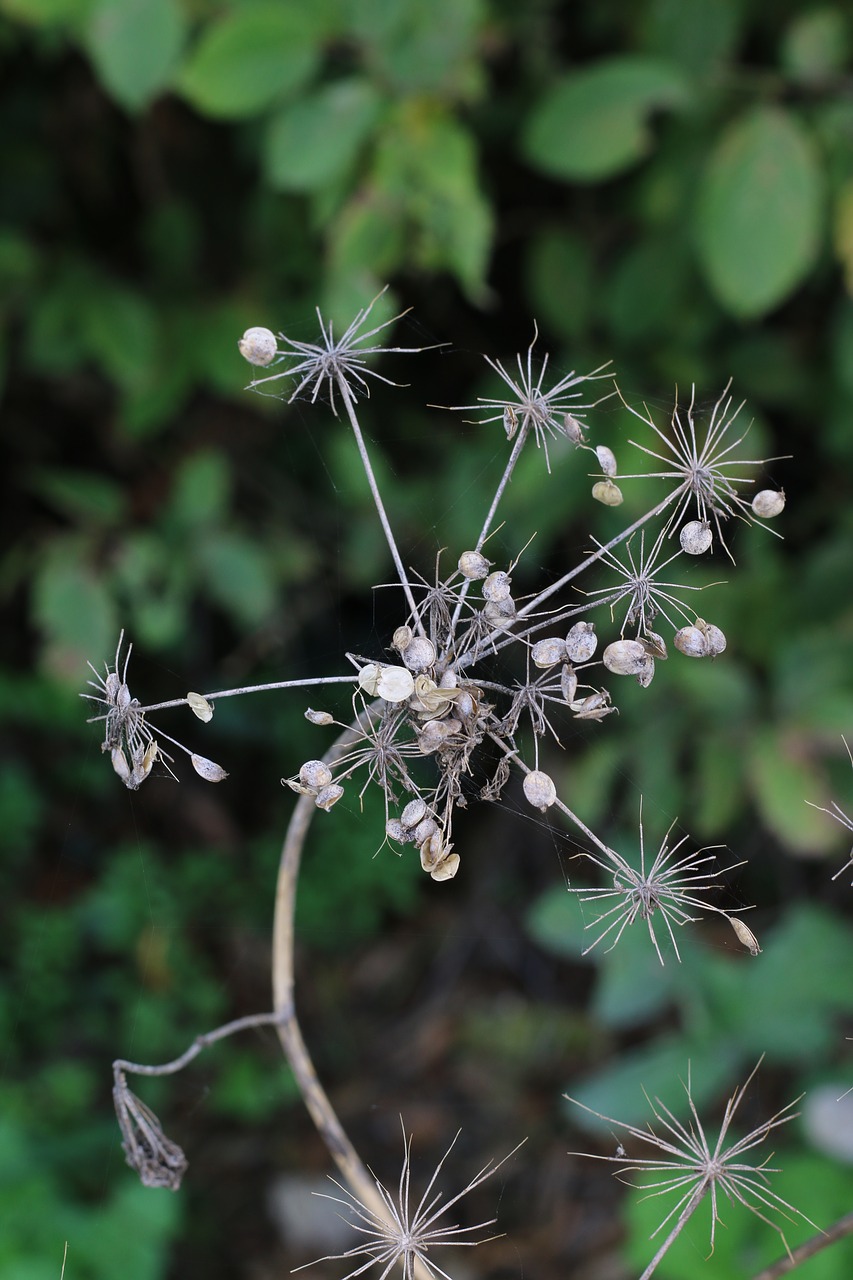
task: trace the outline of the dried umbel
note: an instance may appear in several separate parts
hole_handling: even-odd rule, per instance
[[[156,1116],[127,1086],[124,1075],[118,1072],[113,1090],[114,1105],[123,1141],[122,1145],[128,1165],[137,1172],[144,1186],[176,1191],[189,1164],[181,1148],[166,1137]]]
[[[708,657],[716,657],[725,651],[727,644],[726,637],[722,630],[714,625],[697,618],[695,625],[683,627],[676,634],[674,638],[675,647],[686,656],[699,658]]]

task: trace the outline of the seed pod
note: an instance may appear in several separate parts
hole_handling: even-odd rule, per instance
[[[415,827],[412,834],[415,842],[420,846],[438,832],[439,829],[438,824],[432,816],[427,816],[420,821]]]
[[[508,440],[511,440],[517,431],[518,423],[517,415],[513,407],[508,405],[504,408],[503,415],[503,424]]]
[[[615,709],[610,703],[609,695],[605,689],[591,694],[582,699],[571,703],[570,707],[576,718],[601,720],[608,714]]]
[[[697,626],[688,626],[680,628],[674,638],[674,646],[681,652],[687,656],[698,658],[706,657],[709,653],[708,643],[704,631]]]
[[[423,672],[434,664],[436,657],[436,649],[431,640],[424,636],[415,636],[406,647],[402,655],[406,667],[412,672]]]
[[[762,951],[755,936],[745,923],[737,917],[729,916],[728,919],[738,939],[754,958]]]
[[[753,513],[761,519],[770,519],[776,517],[782,512],[785,506],[785,491],[762,490],[755,495],[752,504]]]
[[[596,482],[592,488],[592,495],[595,500],[607,506],[619,506],[623,501],[623,496],[621,490],[612,480],[608,480]]]
[[[304,713],[305,717],[310,723],[320,726],[325,726],[334,723],[334,717],[328,712],[316,710],[309,708]]]
[[[643,688],[647,688],[653,680],[655,672],[655,662],[652,656],[646,654],[644,663],[640,669],[636,673],[638,682]]]
[[[410,645],[414,637],[414,633],[409,625],[404,625],[397,628],[394,633],[392,639],[392,647],[402,654],[406,648]]]
[[[585,443],[585,439],[580,422],[571,413],[566,413],[563,422],[563,429],[564,433],[571,442],[577,445]]]
[[[575,624],[570,628],[566,638],[566,644],[567,654],[571,662],[580,664],[591,659],[597,649],[597,638],[594,624],[582,621]]]
[[[679,532],[679,539],[682,550],[691,555],[701,555],[711,547],[713,539],[711,528],[707,521],[693,520],[684,525]]]
[[[727,641],[724,633],[720,628],[712,624],[702,623],[702,620],[697,620],[697,624],[704,632],[709,656],[715,657],[725,651],[727,645]]]
[[[249,363],[258,366],[267,366],[272,362],[277,353],[277,339],[270,329],[262,327],[251,327],[245,331],[237,345],[240,353]]]
[[[128,786],[130,777],[130,771],[124,751],[120,746],[115,746],[111,752],[111,763],[114,770],[121,780]]]
[[[433,870],[446,854],[443,835],[439,829],[432,834],[420,845],[420,859],[422,868],[429,872]]]
[[[191,692],[186,695],[187,702],[194,715],[207,724],[212,718],[213,714],[213,707],[202,695]]]
[[[535,770],[525,775],[523,786],[525,797],[532,806],[544,812],[557,801],[556,790],[554,782],[548,774],[539,770]]]
[[[483,598],[489,602],[496,603],[509,599],[511,595],[511,577],[504,571],[493,571],[485,580],[482,591]]]
[[[469,689],[460,689],[459,694],[455,702],[454,707],[457,715],[466,720],[477,714],[478,710],[478,701]]]
[[[423,819],[427,811],[426,803],[421,798],[415,798],[406,805],[400,816],[400,822],[404,828],[412,828],[417,826]]]
[[[644,634],[638,636],[638,640],[643,646],[649,656],[656,659],[666,660],[668,656],[666,645],[662,636],[648,629]]]
[[[333,775],[328,766],[321,760],[309,760],[302,765],[299,771],[298,777],[301,785],[314,791],[318,791],[331,783]]]
[[[384,666],[380,664],[370,663],[361,668],[358,675],[358,684],[371,696],[377,696],[393,703],[406,701],[414,692],[414,681],[412,675],[405,667],[393,666]]]
[[[196,772],[204,779],[210,782],[219,782],[228,777],[228,773],[220,766],[214,762],[198,755],[192,753],[191,758],[191,763]]]
[[[315,799],[315,806],[320,809],[328,812],[344,794],[344,788],[338,784],[333,783],[320,789]]]
[[[460,860],[459,855],[454,852],[449,854],[438,863],[430,872],[431,878],[437,881],[443,881],[451,879],[456,875],[460,864]]]
[[[608,447],[604,445],[600,445],[595,448],[596,455],[603,474],[608,477],[614,477],[617,473],[617,464],[615,456],[612,450]]]
[[[534,665],[541,669],[546,669],[565,660],[566,656],[566,642],[556,637],[542,640],[534,644],[531,650],[531,657]]]
[[[477,551],[465,551],[459,558],[457,567],[462,576],[471,581],[486,579],[492,563],[481,553]]]
[[[385,826],[386,836],[391,839],[399,843],[406,843],[410,842],[412,838],[411,833],[406,830],[398,819],[388,819]]]
[[[629,640],[621,640],[609,644],[605,649],[603,655],[603,661],[606,668],[615,674],[626,675],[638,675],[644,670],[649,659],[644,647],[639,641]]]
[[[457,674],[452,670],[446,670],[441,676],[439,683],[439,688],[444,689],[456,689],[460,683]]]
[[[562,669],[560,683],[562,696],[567,703],[571,704],[575,698],[578,684],[578,680],[573,668],[570,664],[564,664]]]
[[[500,601],[487,601],[483,609],[483,618],[491,625],[497,627],[503,627],[516,619],[516,610],[514,602],[511,597]]]
[[[418,747],[422,754],[430,754],[441,748],[447,738],[460,731],[462,722],[454,718],[449,718],[442,720],[433,719],[427,722],[422,730],[418,731]]]

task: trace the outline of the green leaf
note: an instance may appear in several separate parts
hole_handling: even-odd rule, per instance
[[[56,468],[39,468],[30,476],[30,487],[46,502],[64,515],[85,525],[115,525],[125,517],[127,507],[125,494],[118,484],[105,476],[94,472]]]
[[[101,0],[93,12],[87,38],[87,44],[95,68],[106,89],[127,109],[135,112],[147,104],[167,83],[180,54],[185,35],[185,21],[183,12],[175,0]]]
[[[803,84],[820,85],[842,72],[850,52],[849,13],[845,15],[840,8],[828,6],[800,15],[792,21],[785,33],[781,51],[781,59],[784,69],[791,78]]]
[[[696,210],[696,233],[700,262],[713,292],[725,307],[739,317],[755,317],[765,314],[791,294],[811,268],[819,251],[823,227],[824,192],[820,168],[810,136],[794,116],[781,108],[760,106],[738,119],[724,132],[706,167]]]
[[[323,31],[318,12],[313,6],[277,3],[254,3],[232,10],[207,27],[182,70],[179,83],[181,91],[200,112],[219,118],[238,118],[252,115],[299,88],[310,79],[319,64]]]
[[[40,561],[33,586],[33,609],[35,618],[48,643],[47,662],[53,673],[69,681],[79,681],[88,659],[96,661],[99,655],[113,651],[118,630],[113,604],[105,583],[87,560],[85,544],[70,538],[56,540]]]
[[[379,110],[379,95],[367,80],[355,77],[333,83],[283,109],[271,122],[266,141],[264,167],[270,185],[280,190],[309,191],[328,183],[349,167],[374,124]]]
[[[266,558],[254,543],[238,532],[206,532],[196,549],[196,558],[211,597],[220,603],[238,623],[254,626],[268,618],[276,603],[275,587]]]
[[[522,152],[532,165],[553,176],[581,182],[596,182],[628,169],[651,150],[653,138],[648,125],[649,116],[662,109],[682,106],[689,100],[689,83],[673,63],[651,57],[622,56],[606,59],[559,79],[534,108],[523,135]]]
[[[225,457],[221,452],[212,449],[198,451],[184,460],[176,475],[168,509],[168,519],[176,524],[181,531],[202,527],[218,521],[225,515],[230,496],[230,479]]]
[[[742,18],[742,5],[731,0],[651,0],[643,25],[644,45],[647,51],[671,59],[694,75],[705,75],[719,68],[731,54]]]
[[[804,749],[805,744],[792,735],[785,737],[779,727],[772,726],[756,732],[747,761],[748,776],[764,822],[791,851],[808,856],[825,854],[837,847],[837,836],[823,814],[805,803],[828,804],[825,779],[814,761]]]

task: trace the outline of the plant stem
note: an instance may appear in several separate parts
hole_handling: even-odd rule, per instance
[[[700,1203],[708,1188],[708,1181],[703,1179],[697,1186],[692,1196],[680,1214],[669,1234],[642,1274],[639,1280],[649,1280],[658,1264],[682,1230],[688,1220]]]
[[[824,1231],[810,1238],[789,1253],[755,1275],[752,1280],[775,1280],[793,1270],[800,1264],[846,1236],[853,1234],[853,1210],[839,1219]]]

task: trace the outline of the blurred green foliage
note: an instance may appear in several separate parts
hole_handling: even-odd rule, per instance
[[[383,485],[406,558],[428,576],[439,546],[454,557],[470,537],[499,467],[500,428],[476,430],[420,405],[472,403],[492,386],[476,351],[507,359],[528,346],[535,317],[555,369],[590,369],[612,358],[625,396],[666,423],[675,384],[710,407],[731,375],[746,402],[744,457],[771,456],[770,478],[789,491],[783,543],[757,530],[733,538],[737,565],[696,566],[692,584],[727,578],[707,606],[730,637],[729,653],[710,670],[670,662],[649,691],[625,690],[619,721],[589,726],[557,773],[581,815],[594,827],[632,823],[637,791],[703,841],[729,839],[756,864],[753,886],[771,925],[765,954],[747,970],[697,944],[680,970],[653,975],[630,941],[599,962],[590,1017],[613,1037],[613,1064],[593,1064],[599,1089],[655,1087],[655,1054],[681,1070],[694,1045],[707,1061],[710,1097],[764,1047],[779,1070],[802,1072],[804,1055],[838,1057],[849,947],[840,922],[847,882],[826,883],[846,855],[842,830],[803,802],[848,804],[849,772],[840,737],[853,727],[851,472],[853,468],[853,18],[842,3],[685,0],[519,5],[487,0],[0,0],[4,91],[0,106],[0,359],[7,489],[0,583],[9,620],[0,657],[0,732],[9,760],[0,778],[5,985],[0,1000],[6,1066],[1,1150],[5,1267],[20,1280],[58,1274],[62,1239],[74,1239],[68,1277],[162,1276],[181,1204],[122,1180],[107,1095],[108,1060],[121,1051],[168,1057],[216,1018],[264,1006],[271,889],[285,808],[278,779],[321,747],[295,703],[268,695],[219,707],[212,727],[168,727],[231,770],[228,794],[156,779],[131,804],[105,766],[77,699],[89,660],[101,671],[124,627],[134,643],[134,678],[153,700],[258,679],[341,670],[344,650],[386,644],[384,597],[367,589],[388,579],[387,558],[342,428],[326,410],[245,397],[236,337],[257,322],[313,340],[316,303],[340,325],[390,280],[402,305],[416,305],[393,339],[408,347],[450,340],[459,349],[406,362],[410,393],[383,387],[367,412]],[[421,903],[417,870],[377,846],[375,815],[354,805],[324,818],[300,899],[300,931],[312,948],[350,952]],[[496,549],[508,559],[536,532],[517,577],[557,565],[616,517],[587,507],[588,480],[554,450],[550,485],[536,456],[516,472]],[[229,1044],[210,1105],[250,1126],[293,1104],[275,1054]],[[544,945],[580,947],[567,895],[543,899],[530,927]],[[627,457],[638,425],[610,401],[592,415],[595,433]],[[617,1037],[649,1032],[630,1071]],[[654,1020],[676,1008],[678,1026],[659,1036]],[[92,1181],[111,1157],[109,1191]],[[761,1036],[743,1011],[761,1005]],[[796,1017],[772,997],[796,996]]]

